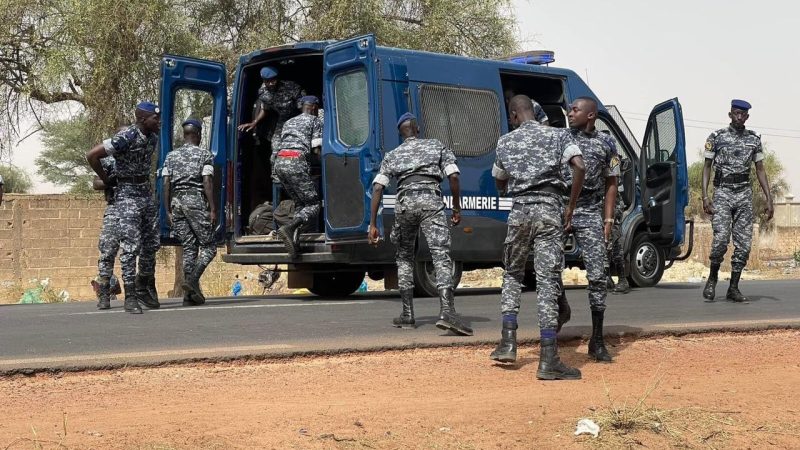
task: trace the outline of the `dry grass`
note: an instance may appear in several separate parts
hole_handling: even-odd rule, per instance
[[[67,413],[63,411],[62,415],[61,430],[55,432],[56,436],[55,439],[47,439],[40,437],[36,427],[31,427],[32,437],[20,437],[13,440],[4,448],[7,450],[27,448],[31,448],[35,450],[53,449],[68,450],[69,448],[65,443],[68,434],[67,425]]]

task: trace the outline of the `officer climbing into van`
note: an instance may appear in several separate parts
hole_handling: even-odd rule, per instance
[[[729,127],[712,132],[706,141],[704,155],[705,159],[702,182],[702,195],[704,212],[712,216],[713,239],[710,257],[711,267],[708,279],[703,291],[703,297],[710,302],[715,301],[715,290],[718,279],[718,273],[732,235],[734,250],[731,260],[732,271],[726,299],[735,302],[745,302],[749,299],[740,292],[738,285],[742,271],[746,265],[751,248],[754,216],[753,205],[753,194],[750,182],[751,163],[755,163],[756,174],[766,200],[766,215],[768,220],[772,219],[774,212],[773,202],[763,161],[764,155],[760,136],[751,130],[745,129],[745,123],[749,117],[750,103],[743,100],[733,99],[729,116],[731,122]],[[708,197],[708,185],[713,165],[714,171],[714,191],[713,202]]]
[[[91,167],[106,186],[116,188],[115,198],[116,210],[118,214],[122,253],[120,258],[125,295],[124,310],[133,314],[142,314],[140,303],[153,310],[160,307],[155,289],[155,250],[159,244],[157,229],[157,209],[152,192],[150,178],[153,154],[155,150],[157,133],[160,127],[160,108],[151,102],[140,102],[135,111],[136,122],[90,150],[86,156]],[[103,168],[101,159],[108,156],[114,156],[117,176],[111,179]],[[137,257],[139,261],[139,272],[137,275]]]
[[[173,228],[183,248],[184,293],[183,306],[195,306],[206,302],[199,283],[204,271],[213,260],[217,253],[213,230],[218,216],[213,194],[213,178],[214,170],[211,152],[200,147],[202,132],[202,123],[196,119],[188,119],[182,123],[184,144],[167,155],[162,171],[163,181],[163,199],[167,212],[167,220]]]
[[[597,115],[597,104],[594,99],[587,97],[579,97],[573,101],[568,114],[570,129],[575,141],[581,150],[586,170],[584,183],[572,221],[572,230],[576,240],[582,251],[583,259],[587,272],[588,292],[592,321],[592,333],[589,343],[589,355],[598,361],[609,362],[613,359],[605,347],[603,335],[603,325],[607,293],[607,281],[605,267],[607,243],[610,239],[614,218],[617,198],[618,178],[620,174],[620,160],[614,140],[608,134],[599,132],[595,127]],[[565,169],[564,174],[569,184],[571,177],[569,171]]]
[[[492,171],[498,190],[513,198],[513,205],[508,217],[508,226],[503,253],[504,270],[501,298],[501,311],[503,318],[501,341],[489,358],[501,362],[515,362],[517,349],[516,334],[522,282],[530,251],[535,253],[534,261],[537,280],[538,313],[541,337],[540,356],[537,378],[545,380],[582,378],[580,371],[564,364],[558,356],[557,333],[559,322],[557,301],[559,294],[558,281],[562,272],[563,244],[562,238],[566,227],[571,226],[572,218],[584,180],[585,169],[581,151],[567,130],[540,125],[536,120],[530,98],[524,95],[517,95],[510,100],[509,116],[516,129],[500,138],[497,144],[496,158]],[[572,166],[572,187],[569,201],[565,211],[562,198],[568,187],[561,168],[566,165]]]
[[[260,73],[263,83],[258,92],[258,101],[260,105],[260,110],[254,121],[239,125],[238,130],[247,132],[252,130],[270,114],[276,115],[276,125],[268,139],[271,141],[271,148],[272,154],[271,159],[273,163],[281,140],[282,128],[286,121],[298,114],[298,100],[306,94],[299,84],[289,80],[279,80],[277,68],[267,66],[261,69]]]
[[[322,122],[317,116],[319,101],[316,96],[306,96],[301,99],[302,113],[288,120],[283,126],[280,144],[273,170],[282,185],[294,202],[295,212],[291,222],[279,228],[277,232],[278,237],[282,240],[290,258],[295,259],[299,251],[299,235],[302,228],[316,218],[321,208],[321,203],[317,188],[311,177],[310,164],[313,158],[318,156],[322,141]]]
[[[397,250],[396,258],[402,307],[402,314],[393,320],[393,326],[401,328],[415,328],[413,301],[415,250],[415,242],[421,230],[431,252],[440,299],[440,314],[435,326],[462,335],[472,335],[473,331],[455,311],[453,288],[453,262],[450,256],[451,237],[445,213],[440,184],[445,176],[448,180],[453,200],[452,216],[451,221],[454,226],[460,223],[460,199],[459,171],[453,151],[436,139],[418,139],[419,129],[416,117],[410,113],[404,113],[396,124],[404,142],[386,155],[374,180],[368,240],[375,246],[379,240],[379,233],[376,225],[378,209],[385,189],[393,178],[399,180],[395,208],[395,220],[390,237]]]

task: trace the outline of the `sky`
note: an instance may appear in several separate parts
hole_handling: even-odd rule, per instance
[[[800,2],[765,0],[757,2],[706,0],[655,2],[639,0],[573,1],[568,2],[528,0],[512,0],[522,50],[548,49],[555,52],[556,66],[572,69],[586,81],[603,103],[617,106],[636,135],[641,139],[647,116],[654,105],[676,96],[682,105],[686,129],[687,151],[690,163],[699,159],[699,153],[709,133],[727,125],[731,98],[742,98],[753,104],[748,127],[761,134],[763,142],[778,155],[786,167],[785,176],[795,196],[800,194],[800,152],[795,150],[800,144],[800,121],[788,115],[788,106],[800,99],[800,62],[792,48],[797,39],[797,19],[800,15]],[[35,178],[35,193],[61,192],[61,188],[43,182],[35,173],[34,161],[41,148],[38,136],[32,136],[16,148],[12,162],[27,169]]]

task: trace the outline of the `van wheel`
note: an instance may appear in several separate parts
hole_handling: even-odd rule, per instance
[[[365,275],[363,271],[357,271],[353,272],[325,272],[313,274],[313,284],[309,291],[316,295],[323,297],[346,297],[353,293],[360,287]]]
[[[536,275],[535,270],[531,269],[532,270],[526,270],[524,274],[523,281],[523,291],[535,291],[537,286]]]
[[[665,269],[665,259],[663,251],[649,239],[645,231],[636,236],[633,243],[630,254],[631,274],[629,280],[634,286],[641,287],[651,287],[656,285],[662,277]]]
[[[432,261],[420,261],[415,264],[414,273],[414,285],[415,283],[414,294],[417,297],[438,297],[439,295]],[[453,266],[453,286],[457,287],[461,279],[463,271],[463,266],[461,262],[454,261]]]

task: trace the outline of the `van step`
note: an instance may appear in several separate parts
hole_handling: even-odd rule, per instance
[[[245,244],[252,243],[265,243],[278,242],[281,240],[274,234],[267,235],[250,235],[237,237],[235,243]],[[300,243],[308,243],[325,242],[325,237],[324,233],[306,233],[300,235]]]

